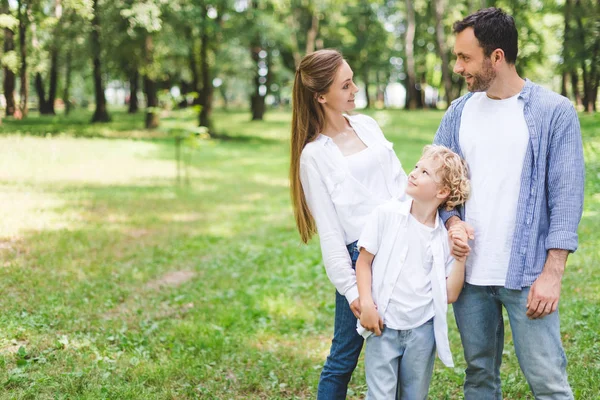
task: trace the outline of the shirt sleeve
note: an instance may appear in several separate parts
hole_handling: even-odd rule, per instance
[[[365,225],[359,239],[357,246],[359,249],[363,248],[373,255],[376,255],[379,249],[380,243],[380,238],[381,234],[380,231],[381,227],[379,221],[380,210],[378,206],[368,217]]]
[[[577,230],[583,210],[585,175],[582,140],[578,116],[573,106],[566,99],[563,109],[551,134],[547,168],[547,181],[549,216],[550,220],[548,235],[545,244],[546,249],[561,249],[573,252],[578,248],[578,237]]]
[[[454,118],[457,118],[454,105],[451,105],[444,115],[437,131],[435,135],[433,143],[447,147],[456,152],[458,150],[453,138]],[[443,207],[438,210],[444,224],[453,216],[461,217],[461,212],[462,206],[458,206],[452,210],[448,211]]]
[[[445,264],[445,274],[446,278],[450,275],[451,271],[452,271],[455,260],[450,251],[450,246],[448,242],[448,235],[444,233],[442,240],[444,240],[442,248],[443,248]]]
[[[345,242],[345,235],[329,193],[317,169],[308,162],[300,162],[300,177],[307,204],[315,221],[319,236],[323,260],[328,277],[340,294],[344,295],[350,304],[358,298],[358,292],[355,272]]]

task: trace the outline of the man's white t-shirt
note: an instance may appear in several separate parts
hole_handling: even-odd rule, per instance
[[[524,104],[518,95],[506,99],[498,100],[490,99],[485,92],[476,93],[467,101],[462,112],[459,139],[461,150],[469,166],[471,178],[471,195],[465,206],[465,220],[475,228],[475,237],[470,254],[466,263],[466,282],[475,285],[491,285],[504,286],[509,263],[514,231],[523,164],[529,140],[528,129],[523,112]]]

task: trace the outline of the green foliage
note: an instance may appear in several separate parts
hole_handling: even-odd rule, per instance
[[[89,114],[76,112],[70,117],[34,117],[18,123],[7,118],[0,128],[2,206],[0,210],[0,310],[0,398],[82,398],[141,399],[314,399],[320,371],[327,354],[333,330],[334,291],[322,266],[318,239],[301,246],[291,210],[287,177],[289,158],[289,112],[275,111],[268,114],[265,121],[249,123],[246,110],[215,111],[215,128],[223,139],[212,139],[195,151],[190,164],[188,187],[175,187],[173,139],[162,132],[144,131],[142,117],[111,110],[113,121],[103,126],[88,126]],[[562,339],[567,353],[569,379],[577,399],[595,399],[600,378],[600,348],[596,337],[600,329],[600,278],[596,272],[600,259],[600,116],[581,115],[586,163],[586,194],[578,251],[569,257],[560,303]],[[436,111],[370,111],[392,143],[405,169],[411,170],[425,144],[430,143],[443,113]],[[458,367],[449,370],[437,362],[429,396],[433,399],[461,399],[465,366],[457,330],[449,312],[450,340]],[[517,361],[508,329],[502,368],[503,394],[506,399],[532,398]],[[163,119],[163,126],[186,131],[197,125],[194,111],[182,109]],[[350,385],[349,400],[362,399],[366,390],[362,359]]]
[[[9,14],[0,14],[0,28],[7,28],[13,30],[15,30],[18,26],[19,25],[19,21],[13,16]]]

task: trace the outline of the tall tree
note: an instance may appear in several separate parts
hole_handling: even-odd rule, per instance
[[[91,45],[94,83],[96,108],[92,118],[92,122],[107,122],[111,120],[107,110],[106,101],[102,76],[101,49],[101,43],[100,38],[101,28],[100,17],[99,0],[93,0],[93,12],[91,36]]]
[[[19,23],[19,33],[20,55],[20,102],[19,106],[21,115],[24,119],[28,114],[29,78],[28,80],[27,59],[27,29],[29,25],[29,21],[31,8],[31,3],[25,0],[17,0],[17,11]]]
[[[13,116],[15,112],[16,108],[15,96],[16,78],[15,72],[17,68],[15,48],[14,42],[15,28],[18,27],[19,21],[12,17],[8,0],[2,0],[0,3],[0,13],[7,17],[4,29],[4,51],[3,64],[4,80],[3,82],[4,94],[6,101],[6,116]]]
[[[452,88],[452,82],[449,64],[448,49],[446,43],[443,20],[445,14],[446,4],[446,0],[434,0],[435,29],[438,54],[441,59],[442,80],[444,85],[446,103],[448,107],[453,99]]]
[[[417,88],[417,82],[415,66],[414,43],[416,27],[414,6],[412,0],[405,0],[406,7],[407,23],[405,38],[405,48],[407,63],[407,93],[406,104],[408,109],[413,110],[418,107],[420,94]]]

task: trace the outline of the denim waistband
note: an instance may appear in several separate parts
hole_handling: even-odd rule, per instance
[[[357,245],[358,241],[354,241],[346,246],[349,253],[351,253],[356,250],[357,250]]]

